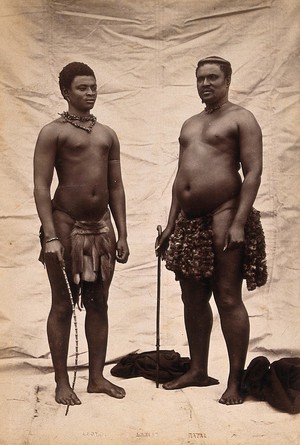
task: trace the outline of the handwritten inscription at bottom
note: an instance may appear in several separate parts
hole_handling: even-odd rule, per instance
[[[205,433],[197,432],[191,432],[189,433],[188,434],[188,438],[199,439],[203,439],[207,438],[207,437]]]
[[[154,432],[137,432],[136,435],[137,438],[151,438],[158,437],[158,433],[156,432],[152,433]]]

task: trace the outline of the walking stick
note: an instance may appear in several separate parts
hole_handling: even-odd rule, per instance
[[[74,323],[75,335],[75,356],[74,373],[72,385],[71,387],[74,392],[74,390],[75,385],[77,372],[78,360],[78,331],[76,314],[75,307],[71,290],[68,278],[64,267],[62,267],[62,270],[65,281],[67,288],[72,308],[73,319]],[[68,404],[66,409],[65,416],[67,416],[69,410],[70,404]]]
[[[160,387],[159,386],[159,372],[160,362],[159,358],[160,342],[160,299],[161,277],[161,255],[159,251],[158,250],[157,257],[157,300],[156,321],[156,388]],[[162,232],[162,228],[159,224],[157,227],[158,235],[158,240],[161,236]]]

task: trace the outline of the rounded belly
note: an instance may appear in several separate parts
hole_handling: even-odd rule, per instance
[[[57,189],[54,196],[53,203],[54,207],[69,214],[74,220],[97,220],[101,218],[105,212],[108,206],[109,195],[107,189],[102,190],[97,186],[64,186],[60,185]]]
[[[219,207],[224,203],[235,197],[239,194],[241,186],[241,179],[238,172],[226,172],[221,174],[215,174],[208,176],[210,177],[200,175],[192,177],[178,176],[174,185],[175,192],[181,208],[187,216],[201,216],[210,213]]]

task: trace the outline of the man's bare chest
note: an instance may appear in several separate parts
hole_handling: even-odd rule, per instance
[[[57,158],[66,159],[89,160],[92,162],[96,161],[97,159],[101,159],[108,156],[109,151],[110,147],[109,142],[106,138],[100,135],[89,134],[81,130],[76,129],[75,132],[70,133],[61,138],[58,142]]]

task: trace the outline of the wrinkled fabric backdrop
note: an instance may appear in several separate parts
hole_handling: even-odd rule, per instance
[[[143,1],[115,0],[58,1],[52,0],[6,0],[0,2],[1,44],[0,107],[2,128],[0,141],[1,153],[1,303],[0,310],[2,379],[10,378],[10,385],[21,376],[33,374],[33,386],[44,373],[50,374],[48,393],[52,391],[51,362],[45,330],[50,301],[50,292],[45,270],[37,260],[39,252],[39,223],[33,198],[32,161],[36,138],[41,128],[67,108],[58,88],[58,74],[64,65],[73,61],[83,61],[94,69],[98,85],[98,99],[93,112],[101,122],[113,128],[120,139],[122,170],[127,202],[128,238],[131,254],[127,265],[118,265],[111,288],[109,305],[110,331],[107,360],[111,361],[132,351],[155,349],[155,325],[157,269],[154,248],[157,224],[166,225],[171,197],[171,189],[178,163],[178,138],[181,126],[187,118],[203,109],[196,90],[195,69],[198,60],[209,55],[218,55],[231,61],[233,70],[229,99],[253,112],[262,128],[264,147],[264,172],[255,207],[261,211],[267,246],[269,280],[265,286],[253,292],[244,291],[244,299],[250,316],[251,338],[247,363],[256,355],[266,355],[270,360],[299,355],[299,270],[300,266],[299,179],[299,106],[299,37],[297,27],[299,12],[296,0],[219,0],[203,1],[147,0]],[[162,269],[161,348],[175,349],[183,355],[188,355],[179,288],[172,273]],[[210,356],[212,370],[222,360],[219,376],[225,380],[227,371],[226,351],[214,302],[215,319]],[[78,313],[80,364],[85,367],[88,359],[83,327],[84,314]],[[74,346],[71,339],[70,355]]]

